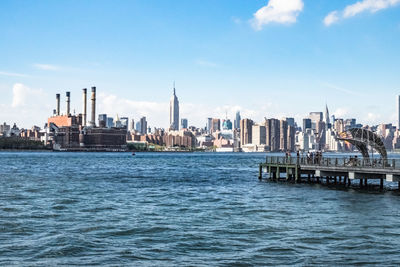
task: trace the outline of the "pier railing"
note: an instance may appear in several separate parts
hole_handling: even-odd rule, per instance
[[[314,156],[316,157],[294,156],[295,157],[290,156],[286,157],[278,156],[266,156],[266,163],[273,164],[303,165],[314,166],[340,167],[352,167],[380,169],[400,169],[400,159],[386,159],[386,160],[378,158],[377,159],[356,157],[322,157]]]

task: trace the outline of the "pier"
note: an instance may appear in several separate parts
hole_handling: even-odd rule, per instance
[[[311,183],[317,183],[339,185],[346,187],[352,187],[356,186],[360,188],[368,188],[368,181],[374,181],[370,184],[379,187],[380,190],[384,190],[384,182],[396,182],[400,191],[400,159],[377,159],[350,157],[344,158],[327,157],[323,158],[295,157],[289,157],[267,156],[265,163],[259,163],[259,180],[263,179],[263,172],[268,173],[268,179],[275,181],[283,180],[300,183],[304,182]]]

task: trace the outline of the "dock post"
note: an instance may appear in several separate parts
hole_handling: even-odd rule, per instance
[[[300,182],[301,184],[301,172],[300,174],[299,169],[296,165],[295,174],[295,178],[299,184]]]
[[[367,179],[364,179],[364,185],[367,189],[368,184],[367,183]]]
[[[400,181],[398,181],[398,188],[400,191]]]
[[[286,179],[287,181],[290,180],[289,169],[290,168],[286,167]]]
[[[342,176],[339,176],[339,184],[343,183],[342,182]]]
[[[326,183],[328,186],[330,182],[329,179],[331,177],[328,176],[326,176]]]
[[[312,175],[308,174],[307,182],[310,183],[311,181],[311,176]]]
[[[334,184],[337,185],[337,176],[335,176],[334,179]]]
[[[363,182],[361,178],[360,177],[359,184],[360,188],[364,187],[363,186]]]
[[[383,183],[383,178],[381,178],[380,181],[380,190],[383,191],[384,181]]]
[[[278,181],[280,178],[280,168],[278,165],[277,170],[277,174],[276,172],[277,177],[276,177]]]
[[[261,182],[262,178],[262,164],[260,164],[259,167],[259,177],[258,177]]]
[[[351,185],[351,178],[350,180],[347,176],[348,187],[352,186]]]
[[[320,183],[320,180],[318,175],[316,178],[317,179],[317,183]]]

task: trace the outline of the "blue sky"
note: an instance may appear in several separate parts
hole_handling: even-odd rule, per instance
[[[323,111],[326,102],[331,112],[340,117],[356,117],[360,122],[369,124],[396,122],[395,96],[400,93],[400,0],[345,0],[341,1],[315,0],[216,0],[189,1],[185,0],[97,1],[4,1],[0,1],[0,122],[16,123],[26,128],[34,124],[42,126],[55,107],[55,93],[62,93],[62,109],[64,109],[65,91],[72,91],[72,108],[81,113],[81,89],[95,85],[98,89],[98,111],[113,116],[117,114],[137,119],[146,115],[150,126],[168,127],[168,107],[174,79],[181,106],[181,117],[189,118],[189,125],[204,126],[208,117],[233,117],[238,108],[244,116],[260,121],[265,117],[295,117],[298,121],[312,111]]]

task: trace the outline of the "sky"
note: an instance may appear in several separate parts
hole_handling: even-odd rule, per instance
[[[312,111],[324,111],[326,103],[331,113],[340,118],[355,118],[363,124],[396,123],[396,95],[400,94],[400,0],[190,0],[186,0],[40,1],[27,0],[15,1],[1,0],[0,8],[0,121],[26,128],[36,125],[43,127],[56,105],[55,94],[61,93],[61,110],[65,111],[65,91],[71,91],[71,109],[77,113],[82,112],[82,88],[97,87],[97,112],[128,117],[137,120],[146,115],[149,126],[167,128],[169,124],[169,101],[172,94],[174,80],[180,104],[180,117],[189,119],[189,125],[204,127],[208,117],[225,118],[226,114],[233,121],[236,110],[240,110],[242,117],[261,122],[266,117],[271,118],[294,117],[298,123]]]

